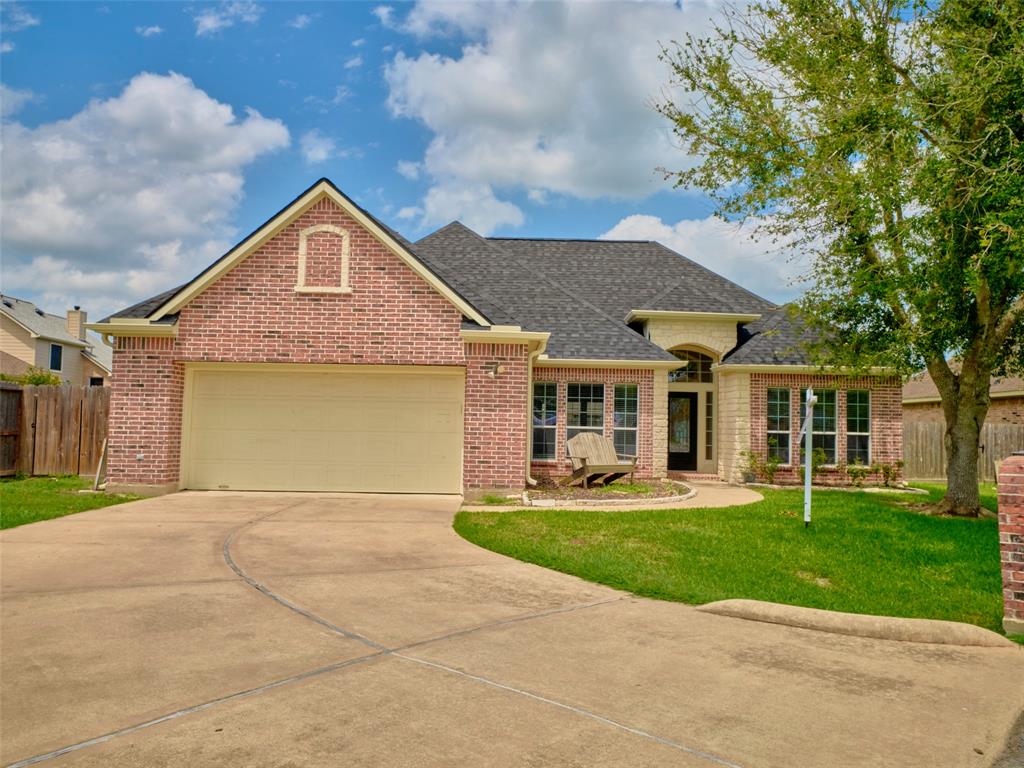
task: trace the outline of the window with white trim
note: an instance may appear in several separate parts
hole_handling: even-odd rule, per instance
[[[331,224],[318,224],[306,228],[300,231],[297,261],[297,280],[294,290],[301,293],[350,293],[352,289],[349,282],[351,239],[347,230]],[[317,235],[328,235],[332,237],[320,237],[310,245],[310,238]],[[334,238],[341,239],[339,244]]]
[[[584,431],[591,431],[602,435],[604,423],[604,384],[592,384],[572,383],[567,385],[567,440]]]
[[[535,382],[533,389],[532,422],[533,431],[532,446],[532,458],[539,460],[550,460],[556,458],[557,408],[557,384],[553,382]]]
[[[836,397],[836,389],[814,389],[817,401],[813,409],[812,420],[812,449],[821,448],[825,454],[825,465],[836,465],[836,428],[837,420]],[[806,410],[806,389],[801,389],[801,404],[800,411],[802,424]]]
[[[713,360],[710,356],[699,352],[687,350],[670,350],[671,354],[687,364],[683,367],[669,372],[669,382],[714,383],[712,368]]]
[[[786,388],[767,388],[767,449],[769,457],[773,457],[779,460],[782,465],[789,465],[791,461],[791,429],[790,390]]]
[[[616,384],[614,390],[614,428],[613,439],[616,452],[619,456],[637,457],[638,396],[638,386],[634,384]]]
[[[49,351],[49,369],[53,371],[62,371],[63,346],[59,344],[55,344],[51,343]]]
[[[846,459],[848,464],[860,463],[866,466],[870,464],[870,393],[866,390],[848,390],[847,395],[847,411],[846,415],[847,435],[847,454]]]

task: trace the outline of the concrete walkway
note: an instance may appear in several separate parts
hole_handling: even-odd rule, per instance
[[[996,758],[1024,700],[1024,649],[963,647],[864,639],[703,613],[683,605],[640,599],[484,551],[460,539],[449,527],[457,498],[181,493],[17,528],[0,534],[2,561],[2,763],[24,765],[165,766],[524,766],[987,766]]]

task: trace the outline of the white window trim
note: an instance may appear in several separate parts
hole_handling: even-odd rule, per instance
[[[847,438],[851,435],[856,436],[866,436],[868,439],[868,460],[865,466],[871,466],[873,457],[873,449],[871,435],[872,403],[871,391],[863,389],[846,390],[847,406]],[[857,391],[866,393],[868,410],[867,416],[868,432],[852,432],[848,431],[849,421],[848,415],[849,411],[849,391]],[[844,459],[849,466],[849,447],[847,443],[844,452]]]
[[[813,435],[830,435],[833,437],[834,453],[834,462],[823,464],[822,467],[831,468],[835,468],[839,466],[840,460],[840,456],[838,440],[839,428],[838,410],[839,398],[839,389],[823,387],[819,389],[811,387],[816,392],[821,392],[830,391],[834,393],[833,406],[833,417],[834,429],[831,431],[826,431],[814,430]],[[805,406],[803,399],[806,394],[806,388],[800,390],[801,394],[800,398],[801,406]],[[845,444],[842,455],[845,456]],[[821,402],[820,397],[815,407]],[[813,407],[812,409],[812,419],[813,417]]]
[[[612,410],[613,414],[612,423],[612,441],[614,446],[616,432],[634,432],[634,442],[636,446],[636,455],[639,456],[639,428],[640,406],[640,388],[638,384],[627,382],[612,384]],[[615,425],[616,389],[621,386],[626,387],[633,387],[635,391],[636,411],[635,415],[637,423],[635,427],[619,427]]]
[[[351,293],[353,289],[349,284],[350,250],[351,239],[348,231],[340,227],[330,224],[317,224],[301,230],[299,234],[299,242],[297,272],[297,282],[293,290],[302,293],[333,293],[338,294]],[[340,281],[338,286],[306,286],[306,266],[308,238],[313,235],[327,233],[336,235],[342,239],[341,263],[340,268]]]
[[[780,435],[784,434],[788,436],[787,449],[787,460],[779,465],[783,467],[788,467],[792,466],[792,453],[793,443],[792,426],[793,422],[792,415],[792,389],[784,387],[768,387],[766,390],[766,427],[767,424],[768,390],[781,390],[787,392],[787,430],[766,430],[766,449],[771,449],[767,442],[774,435]]]
[[[569,431],[573,429],[576,433],[583,432],[595,432],[603,436],[606,424],[605,412],[607,405],[607,386],[602,382],[583,382],[571,382],[566,384],[566,442],[570,439]],[[591,387],[598,386],[602,387],[602,395],[601,426],[574,426],[570,424],[569,399],[569,388],[573,386],[587,386]]]
[[[64,349],[63,345],[55,343],[50,343],[48,353],[49,351],[48,368],[51,371],[62,372],[63,368],[63,357]],[[60,349],[60,366],[56,368],[52,367],[53,359],[53,351],[55,348]]]
[[[559,390],[557,382],[543,381],[535,381],[533,384],[533,390],[531,393],[531,429],[538,429],[553,430],[555,434],[554,447],[554,454],[549,457],[537,457],[532,455],[536,442],[531,439],[531,454],[530,461],[536,463],[555,463],[559,460],[558,453],[557,437],[558,423],[558,414]],[[555,386],[555,414],[556,420],[554,425],[545,425],[538,427],[532,424],[534,415],[533,400],[536,396],[535,392],[538,386]]]

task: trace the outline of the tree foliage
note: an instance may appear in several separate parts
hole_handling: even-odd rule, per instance
[[[685,150],[699,160],[692,168],[667,173],[679,185],[696,187],[713,197],[723,218],[760,217],[760,234],[789,244],[810,257],[809,288],[800,303],[803,316],[842,344],[830,343],[814,350],[822,363],[860,368],[883,366],[907,374],[926,366],[939,388],[947,421],[947,446],[960,462],[949,477],[952,497],[974,482],[973,496],[950,500],[951,511],[969,513],[978,509],[976,478],[960,477],[970,460],[971,422],[979,429],[988,407],[989,375],[1021,371],[1024,329],[1024,0],[946,0],[940,3],[887,0],[780,0],[727,11],[708,37],[691,37],[663,48],[662,57],[672,68],[672,87],[657,108],[671,120]]]

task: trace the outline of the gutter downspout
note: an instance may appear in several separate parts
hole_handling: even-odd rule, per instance
[[[532,464],[532,395],[534,362],[546,349],[546,341],[539,341],[536,349],[528,353],[528,369],[526,401],[527,435],[526,444],[525,477],[526,484],[531,487],[535,487],[539,482],[531,476]]]

